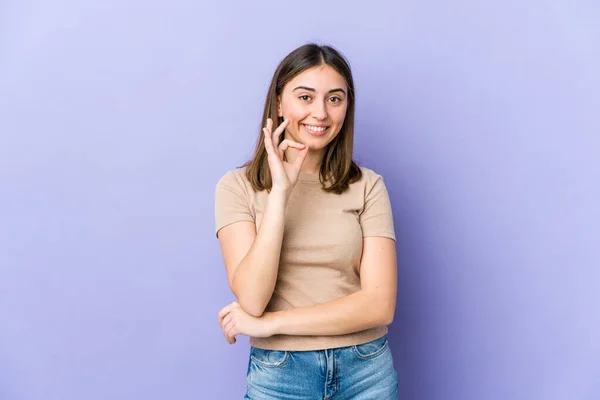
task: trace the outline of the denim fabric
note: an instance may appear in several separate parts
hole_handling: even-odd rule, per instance
[[[267,350],[251,347],[247,374],[248,388],[244,399],[257,400],[322,400],[326,399],[339,400],[396,400],[398,396],[398,382],[391,351],[388,345],[387,334],[380,338],[365,344],[340,348],[315,351],[289,351]]]

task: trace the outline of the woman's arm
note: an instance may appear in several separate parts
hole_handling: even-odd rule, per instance
[[[359,331],[378,326],[388,325],[392,322],[395,310],[397,287],[397,267],[395,241],[385,237],[368,237],[363,239],[363,253],[360,269],[361,289],[357,292],[336,300],[318,305],[274,312],[268,312],[259,318],[249,316],[239,309],[237,302],[224,307],[219,313],[219,323],[228,342],[235,343],[235,335],[240,334],[257,337],[268,337],[276,334],[293,335],[341,335]]]
[[[342,298],[318,305],[274,312],[263,314],[264,322],[270,326],[273,334],[298,335],[338,335],[351,333],[382,325],[389,325],[393,320],[395,309],[397,290],[397,267],[395,243],[392,239],[380,237],[368,237],[363,239],[363,254],[360,270],[361,287],[359,291]]]
[[[280,143],[279,138],[289,124],[287,119],[272,133],[273,121],[268,118],[267,126],[263,128],[265,149],[272,181],[265,212],[257,233],[254,223],[247,221],[241,221],[222,228],[217,234],[219,239],[223,257],[227,271],[229,285],[243,310],[253,316],[258,317],[262,315],[273,293],[277,279],[285,219],[285,209],[292,190],[296,183],[308,150],[307,146],[285,139]],[[283,160],[285,151],[296,152],[295,162],[291,163]]]
[[[273,293],[277,278],[284,227],[284,219],[287,196],[285,192],[274,189],[268,194],[268,201],[262,221],[257,233],[254,223],[247,221],[243,221],[226,226],[218,232],[218,236],[225,265],[227,270],[229,286],[236,297],[240,305],[248,314],[258,317],[262,315]]]

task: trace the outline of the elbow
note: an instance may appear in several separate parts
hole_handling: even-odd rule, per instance
[[[364,291],[366,299],[365,305],[367,312],[371,319],[370,324],[373,326],[387,326],[392,324],[395,315],[396,301],[396,297],[395,296],[388,295],[374,291]],[[378,310],[375,312],[368,312],[373,310]]]
[[[246,313],[257,318],[263,315],[270,299],[270,295],[268,298],[264,298],[258,293],[251,291],[249,293],[248,288],[243,288],[237,287],[234,283],[234,279],[230,283],[230,287],[233,293],[237,299],[240,306]]]
[[[392,324],[394,320],[396,307],[396,301],[395,296],[384,308],[385,312],[383,317],[384,323],[387,326]]]
[[[258,299],[249,298],[249,296],[245,296],[241,294],[234,292],[234,294],[238,300],[239,305],[246,313],[254,317],[260,318],[264,314],[267,304],[262,301]]]
[[[392,324],[394,319],[394,313],[393,311],[391,312],[387,312],[381,317],[382,325],[388,326]]]
[[[261,317],[264,313],[266,307],[259,304],[247,302],[243,303],[240,300],[239,303],[242,309],[247,313],[252,316],[257,318]]]
[[[375,309],[379,309],[381,312],[377,314],[377,324],[380,325],[387,326],[392,324],[394,319],[395,313],[395,301],[390,302],[390,301],[379,299],[376,302]]]

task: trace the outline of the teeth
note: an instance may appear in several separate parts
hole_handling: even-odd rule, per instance
[[[319,127],[307,125],[305,125],[308,129],[314,132],[322,132],[326,130],[328,128],[326,127]]]

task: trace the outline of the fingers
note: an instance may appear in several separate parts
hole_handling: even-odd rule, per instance
[[[280,158],[283,158],[283,155],[286,150],[291,147],[300,150],[304,149],[306,146],[302,144],[292,141],[288,139],[284,139],[279,145],[278,148],[280,156]]]
[[[283,132],[284,132],[285,128],[289,125],[289,120],[285,119],[277,128],[273,134],[273,142],[274,146],[280,145],[279,144],[280,137]],[[268,120],[271,122],[271,126],[272,124],[272,120],[270,119]]]
[[[269,155],[273,155],[274,151],[273,138],[271,133],[273,121],[269,118],[268,117],[266,126],[263,129],[265,145],[266,150]]]
[[[222,330],[225,332],[225,328],[227,325],[227,324],[231,323],[232,319],[233,319],[231,313],[228,313],[223,320],[222,324],[221,325]]]
[[[234,331],[235,323],[233,318],[229,318],[225,323],[223,327],[223,331],[226,338],[226,339],[230,345],[231,344],[235,343],[236,339],[235,338],[236,332]]]
[[[296,158],[294,162],[294,168],[296,168],[299,172],[300,170],[309,150],[308,146],[303,147],[305,148],[299,150]]]
[[[236,322],[237,320],[234,315],[236,310],[232,310],[223,320],[222,329],[223,334],[228,343],[232,344],[236,343],[236,335],[240,333],[236,328]]]
[[[279,138],[281,134],[289,124],[289,120],[284,120],[277,128],[274,133],[272,132],[273,120],[269,118],[266,125],[263,129],[265,145],[268,154],[275,155],[275,148],[279,143]]]
[[[232,309],[240,305],[237,301],[231,303],[225,307],[220,310],[218,314],[219,324],[221,326],[222,326],[222,322],[226,315],[228,315]]]
[[[269,130],[265,127],[264,129],[263,127],[264,138],[265,148],[267,152],[268,155],[273,155],[274,153],[274,148],[271,135]]]
[[[228,305],[219,311],[218,315],[219,319],[219,324],[226,339],[229,344],[233,344],[237,342],[235,336],[237,333],[234,328],[235,324],[234,313],[231,312],[240,307],[239,303],[237,301]]]
[[[230,311],[232,307],[231,304],[223,308],[219,311],[218,316],[219,325],[222,326],[223,319],[225,318],[225,317]]]

